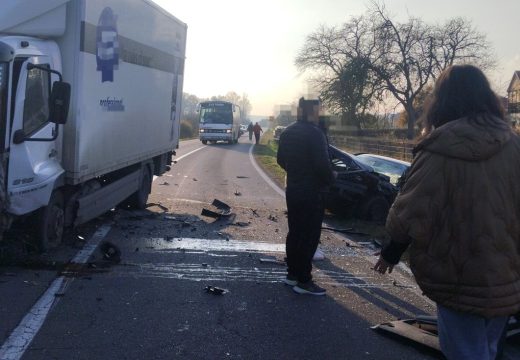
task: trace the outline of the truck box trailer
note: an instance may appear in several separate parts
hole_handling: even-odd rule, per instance
[[[40,245],[43,250],[60,242],[64,227],[81,224],[124,202],[139,208],[145,207],[153,176],[165,173],[179,144],[180,116],[187,30],[188,26],[149,0],[3,0],[0,6],[0,203],[2,232],[18,216],[33,215]]]

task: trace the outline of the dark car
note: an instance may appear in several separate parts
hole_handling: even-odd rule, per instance
[[[411,164],[408,162],[380,155],[364,153],[355,154],[355,159],[373,168],[378,173],[386,175],[390,178],[390,182],[394,185],[399,187],[402,180],[403,176],[409,168]]]
[[[329,146],[329,153],[333,168],[338,174],[335,184],[331,188],[326,197],[326,207],[333,212],[346,214],[378,222],[382,222],[386,219],[389,209],[395,198],[399,189],[397,182],[393,184],[390,176],[384,174],[377,171],[371,166],[362,161],[354,155],[341,150],[333,146]]]

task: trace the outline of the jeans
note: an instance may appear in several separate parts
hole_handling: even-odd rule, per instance
[[[288,223],[289,230],[286,241],[286,248],[288,271],[288,275],[296,277],[298,282],[304,283],[311,280],[312,260],[320,239],[321,233],[321,228],[324,215],[324,208],[321,194],[317,193],[313,194],[304,194],[307,196],[301,196],[301,194],[292,194],[289,190],[286,194]]]
[[[508,317],[500,317],[489,319],[476,315],[453,310],[437,304],[439,338],[441,350],[448,360],[495,360],[497,353],[498,344],[504,331],[508,321]]]

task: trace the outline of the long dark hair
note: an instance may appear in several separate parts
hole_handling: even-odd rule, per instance
[[[423,116],[425,127],[425,132],[429,133],[433,128],[437,128],[449,122],[460,118],[467,117],[475,121],[488,121],[489,116],[482,117],[477,115],[492,115],[497,118],[502,119],[505,123],[505,112],[501,103],[497,95],[493,92],[487,79],[481,70],[474,66],[470,65],[453,65],[443,71],[436,82],[433,92],[426,105]]]

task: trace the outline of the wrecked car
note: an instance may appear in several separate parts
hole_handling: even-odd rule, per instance
[[[333,168],[338,174],[335,184],[330,189],[325,198],[325,204],[326,208],[335,213],[350,216],[355,216],[364,219],[379,222],[384,222],[388,213],[389,209],[395,198],[399,189],[398,182],[392,183],[391,177],[377,171],[371,166],[360,160],[354,155],[339,149],[333,146],[329,146],[329,154]]]

